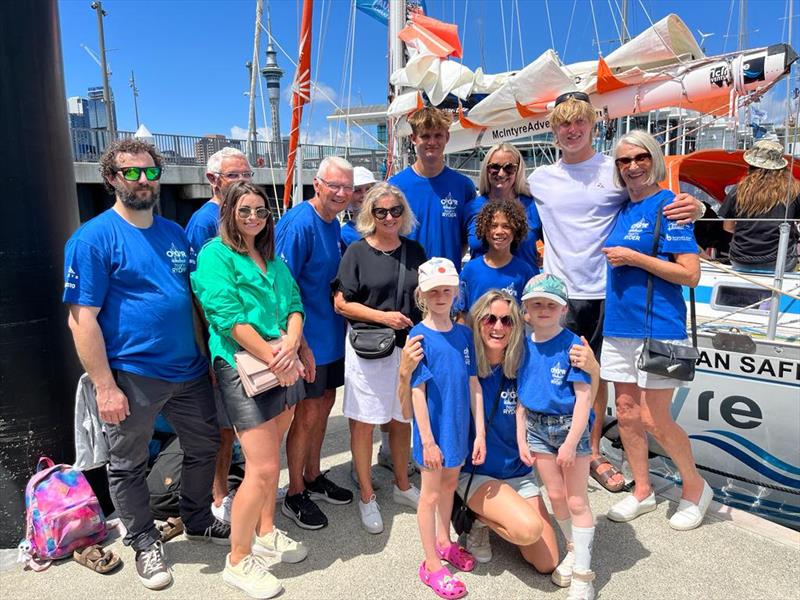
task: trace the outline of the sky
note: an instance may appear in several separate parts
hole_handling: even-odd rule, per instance
[[[104,21],[106,46],[117,110],[118,130],[136,130],[132,92],[129,86],[130,71],[135,72],[140,118],[151,132],[196,135],[215,133],[244,138],[247,132],[249,75],[245,65],[253,56],[256,0],[107,0],[102,3],[107,15]],[[618,46],[619,0],[427,0],[428,15],[458,25],[464,52],[464,64],[474,70],[481,65],[488,74],[521,68],[552,46],[566,63],[597,58],[597,37],[604,55]],[[387,90],[387,27],[358,10],[352,17],[350,0],[315,0],[311,75],[320,90],[305,109],[302,132],[304,143],[328,143],[329,131],[325,117],[338,106],[386,103]],[[699,31],[712,34],[705,42],[707,56],[737,49],[739,0],[630,0],[628,28],[633,36],[671,12],[680,15],[700,43]],[[97,17],[88,0],[59,0],[66,96],[85,96],[88,87],[102,84],[100,68],[82,45],[98,55]],[[298,45],[298,29],[302,0],[264,0],[271,13],[272,34],[278,45],[278,63],[285,72],[282,80],[281,127],[285,136],[291,123],[290,91]],[[787,0],[751,0],[747,5],[748,47],[754,48],[787,41]],[[761,105],[773,118],[783,110],[786,89],[782,83]],[[255,117],[261,132],[266,132],[258,86]],[[794,48],[798,50],[799,6],[795,0]],[[263,64],[267,35],[262,33],[259,61]],[[353,39],[352,61],[346,60],[348,40]]]

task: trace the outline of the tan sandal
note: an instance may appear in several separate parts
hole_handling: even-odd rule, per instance
[[[120,557],[115,554],[110,550],[104,548],[98,544],[96,544],[74,551],[73,557],[75,561],[91,570],[101,574],[107,574],[119,567],[122,562]]]
[[[161,536],[161,542],[164,543],[184,533],[184,526],[181,517],[169,517],[164,523],[160,524],[157,528]]]

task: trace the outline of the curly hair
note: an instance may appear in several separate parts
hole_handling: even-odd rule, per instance
[[[245,181],[237,181],[227,188],[224,194],[220,210],[219,227],[219,234],[223,243],[230,248],[240,254],[248,254],[248,248],[236,223],[238,202],[245,195],[256,195],[263,199],[268,212],[264,228],[255,236],[255,248],[266,262],[273,260],[275,255],[275,247],[274,223],[267,196],[259,186]]]
[[[790,203],[800,194],[800,182],[794,178],[787,168],[775,170],[751,167],[748,173],[739,183],[736,189],[736,200],[735,205],[736,215],[745,218],[752,218],[764,215],[777,205]]]
[[[113,179],[117,171],[118,167],[116,160],[118,155],[122,153],[131,154],[136,154],[147,153],[153,158],[154,165],[163,169],[163,160],[160,154],[154,145],[135,138],[125,138],[127,139],[116,140],[108,145],[100,158],[99,164],[99,168],[106,190],[110,193],[114,194],[114,188],[108,182],[109,179]]]
[[[478,214],[476,221],[476,236],[483,242],[488,242],[487,238],[490,232],[495,213],[503,213],[508,221],[513,233],[512,250],[515,250],[518,245],[523,241],[528,234],[529,229],[526,214],[524,208],[517,198],[512,199],[496,200],[489,201],[483,206]]]

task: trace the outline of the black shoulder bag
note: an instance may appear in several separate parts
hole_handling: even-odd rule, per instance
[[[387,357],[393,352],[396,341],[396,331],[389,327],[375,327],[365,326],[360,328],[351,327],[349,338],[350,343],[357,356],[366,359],[378,359]],[[407,243],[401,240],[401,248],[398,283],[395,301],[395,309],[400,311],[406,272],[406,257]]]
[[[467,505],[467,504],[456,491],[454,497],[451,518],[452,523],[457,535],[468,534],[471,530],[473,523],[476,518],[475,514]],[[507,379],[503,375],[495,400],[494,404],[485,428],[487,433],[499,404],[499,400]],[[464,494],[465,498],[469,499],[469,492],[477,466],[473,464],[468,482]]]
[[[687,346],[670,343],[648,337],[644,339],[643,348],[637,363],[638,369],[650,373],[683,381],[693,381],[695,374],[695,365],[700,356],[697,347],[695,301],[694,289],[690,287],[690,313],[692,346]],[[653,275],[648,272],[645,324],[652,330],[652,313]],[[654,241],[651,255],[657,257],[661,219],[661,206],[657,215],[654,233]]]

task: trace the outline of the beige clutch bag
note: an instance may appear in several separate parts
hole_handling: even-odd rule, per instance
[[[243,350],[234,354],[235,364],[245,392],[248,397],[254,397],[279,385],[278,379],[270,370],[267,364],[247,351]],[[278,349],[282,340],[278,339],[269,341],[270,346],[274,349]],[[302,373],[302,368],[298,360],[296,363],[298,371]]]

